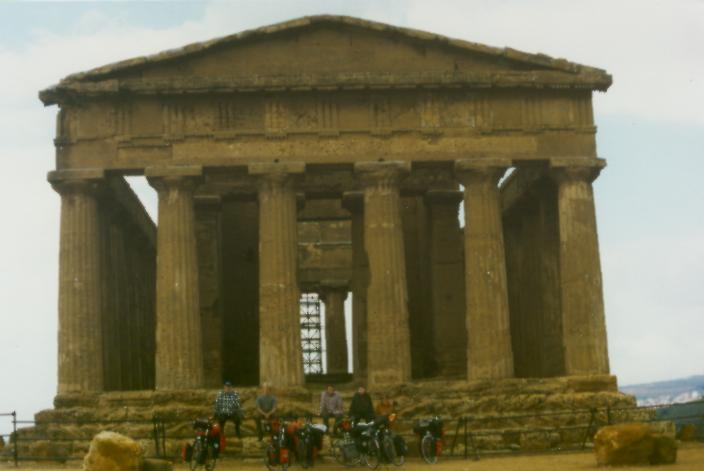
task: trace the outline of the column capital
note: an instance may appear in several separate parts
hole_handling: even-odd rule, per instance
[[[364,193],[361,191],[348,191],[343,193],[342,200],[342,206],[350,212],[353,213],[364,210]]]
[[[147,167],[145,170],[145,176],[150,184],[159,192],[171,188],[194,189],[201,180],[203,175],[203,171],[202,166],[161,166],[159,167]]]
[[[47,179],[54,189],[60,194],[72,193],[77,192],[96,193],[101,189],[102,185],[105,181],[105,173],[104,169],[94,168],[89,169],[75,169],[50,171],[47,175]]]
[[[512,160],[503,158],[476,158],[472,159],[464,159],[456,160],[454,164],[455,177],[465,186],[478,183],[486,183],[497,184],[506,171],[512,164]]]
[[[606,161],[603,159],[581,159],[559,158],[550,159],[550,176],[558,183],[566,181],[585,181],[589,183],[593,182],[599,175],[602,169],[606,167]]]
[[[425,199],[426,203],[440,205],[438,204],[451,205],[458,205],[463,199],[463,192],[459,190],[428,190],[425,195]]]
[[[361,180],[364,185],[387,184],[391,184],[396,185],[410,173],[411,167],[410,162],[396,161],[377,161],[375,162],[358,162],[354,164],[354,172]]]

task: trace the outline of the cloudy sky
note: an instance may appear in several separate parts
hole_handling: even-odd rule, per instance
[[[36,93],[68,74],[133,56],[146,54],[308,14],[345,14],[426,30],[496,46],[543,53],[606,69],[615,77],[609,93],[595,95],[598,153],[610,164],[595,184],[604,278],[611,366],[622,385],[704,373],[704,188],[701,184],[704,168],[704,0],[644,1],[451,1],[433,0],[383,1],[256,1],[144,3],[24,3],[0,2],[0,258],[0,412],[17,409],[23,417],[50,405],[56,389],[56,325],[59,198],[45,181],[45,173],[52,168],[56,108],[43,108]],[[139,193],[153,209],[154,194],[142,185]]]

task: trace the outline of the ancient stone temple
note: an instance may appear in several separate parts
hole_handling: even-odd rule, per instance
[[[58,393],[216,388],[226,378],[241,386],[268,381],[283,389],[305,386],[299,301],[302,292],[316,292],[324,302],[328,373],[350,374],[374,388],[429,379],[500,381],[513,378],[544,378],[609,374],[601,274],[592,183],[605,164],[596,151],[591,93],[608,89],[612,78],[601,70],[538,54],[496,48],[348,17],[307,17],[74,74],[39,94],[45,105],[57,105],[56,168],[48,177],[61,198]],[[152,221],[123,177],[144,175],[158,194],[158,225]],[[352,299],[351,334],[347,330],[344,300]]]

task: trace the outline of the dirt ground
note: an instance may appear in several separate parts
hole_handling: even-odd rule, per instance
[[[400,469],[407,471],[561,471],[571,471],[597,469],[593,453],[563,453],[548,455],[498,457],[484,457],[479,461],[451,459],[447,458],[432,467],[416,459],[412,459]],[[669,471],[704,471],[704,443],[681,445],[676,464],[658,467],[618,467],[618,471],[663,469]],[[222,471],[236,470],[241,471],[262,471],[266,469],[263,464],[251,463],[244,463],[240,461],[226,461],[218,463],[217,470]],[[81,469],[81,463],[75,462],[65,466],[22,464],[19,469],[30,471],[64,471]],[[329,471],[346,469],[335,463],[318,463],[313,469],[317,471]],[[12,465],[2,463],[0,469],[15,469]],[[183,465],[177,465],[174,470],[182,471],[188,468]],[[386,466],[378,469],[392,470],[397,468]],[[292,469],[303,469],[296,466]]]

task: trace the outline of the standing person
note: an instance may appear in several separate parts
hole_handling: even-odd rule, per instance
[[[320,415],[322,418],[327,430],[330,431],[329,420],[332,416],[336,421],[342,417],[344,412],[343,409],[343,403],[342,398],[338,392],[335,389],[333,385],[328,385],[325,391],[321,392],[320,403]]]
[[[214,407],[214,415],[220,426],[221,433],[224,433],[224,427],[228,419],[234,423],[237,437],[241,439],[241,422],[243,414],[241,408],[240,397],[238,393],[232,389],[232,385],[229,381],[225,381],[223,388],[218,394],[215,400]]]
[[[262,384],[262,392],[256,399],[256,410],[255,419],[258,437],[259,442],[263,439],[263,430],[261,424],[262,420],[270,420],[275,417],[275,415],[277,408],[277,401],[275,396],[271,392],[271,388],[270,384],[266,382]]]
[[[364,386],[360,386],[352,398],[349,411],[349,415],[353,421],[357,421],[361,420],[370,421],[374,419],[375,413],[370,395],[366,392],[366,388]]]

